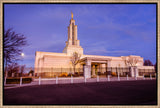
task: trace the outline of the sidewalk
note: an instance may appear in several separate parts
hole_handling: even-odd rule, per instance
[[[7,89],[14,88],[27,86],[40,85],[55,84],[64,84],[79,83],[84,83],[99,82],[105,82],[120,81],[129,81],[144,80],[154,80],[157,78],[154,78],[150,79],[152,78],[147,78],[143,79],[142,77],[137,77],[137,79],[132,77],[128,77],[128,80],[127,77],[120,77],[118,80],[118,77],[104,78],[98,78],[100,79],[96,78],[89,78],[85,80],[84,77],[75,77],[77,78],[73,78],[71,81],[71,78],[58,78],[56,81],[56,78],[41,78],[40,80],[38,79],[34,79],[31,83],[25,84],[19,85],[21,84],[6,84],[4,87],[4,89]]]

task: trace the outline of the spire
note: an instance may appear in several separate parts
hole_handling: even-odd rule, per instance
[[[76,52],[80,54],[83,54],[83,49],[80,45],[80,43],[78,39],[77,38],[77,25],[75,25],[75,20],[73,18],[73,13],[71,10],[71,16],[70,23],[68,27],[68,40],[66,41],[66,45],[63,51],[63,53],[67,53],[67,55],[72,55],[74,51],[75,52]]]
[[[71,17],[73,20],[73,12],[71,10]]]

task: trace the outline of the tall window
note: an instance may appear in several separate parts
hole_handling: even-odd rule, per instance
[[[74,38],[74,23],[72,23],[72,45],[75,45]]]

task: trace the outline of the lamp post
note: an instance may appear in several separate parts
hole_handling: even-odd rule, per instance
[[[22,80],[22,72],[23,70],[21,69],[20,86],[22,85],[23,82],[22,82],[23,80]],[[24,53],[21,53],[22,60],[24,58]],[[24,62],[22,61],[22,63]],[[21,68],[22,68],[22,67]]]
[[[23,60],[24,57],[25,56],[24,53],[21,53],[21,57]],[[21,68],[21,76],[22,78],[22,71],[23,71]],[[23,61],[22,59],[22,62],[21,67],[22,68]]]

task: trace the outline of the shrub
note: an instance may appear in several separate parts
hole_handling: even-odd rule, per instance
[[[32,70],[30,70],[28,74],[28,75],[32,74],[33,77],[34,71]]]
[[[61,77],[67,77],[68,75],[69,74],[65,72],[63,73],[62,73],[58,76]]]
[[[111,74],[112,72],[111,71],[107,71],[106,74],[107,75],[113,75]]]
[[[82,76],[84,75],[83,72],[79,72],[79,75]]]
[[[126,75],[122,74],[124,75],[120,74],[120,77],[126,77],[128,75]]]
[[[72,75],[75,77],[79,77],[79,74],[80,73],[76,72]]]
[[[99,72],[98,71],[98,75],[101,75],[103,73]]]
[[[150,77],[150,75],[148,74],[146,75],[143,76],[145,77]],[[152,75],[152,77],[155,77],[155,75]]]
[[[71,77],[72,74],[70,73],[69,72],[68,77]]]
[[[115,72],[111,72],[112,77],[113,76],[117,76],[117,73]]]
[[[6,84],[19,84],[20,82],[20,77],[16,78],[7,78],[6,80]],[[33,78],[22,78],[22,84],[27,83],[31,83],[32,79]]]
[[[94,75],[96,76],[91,76],[91,78],[96,78],[98,76]]]

